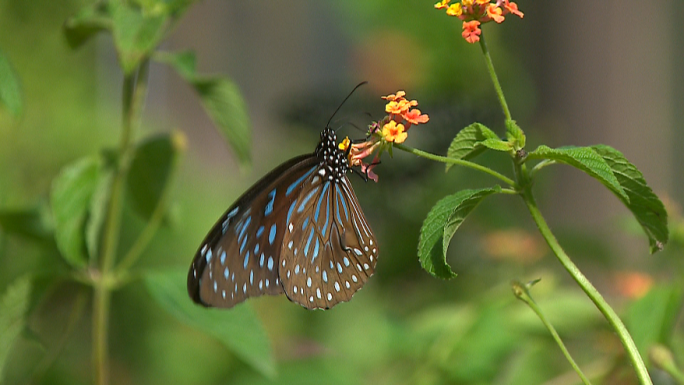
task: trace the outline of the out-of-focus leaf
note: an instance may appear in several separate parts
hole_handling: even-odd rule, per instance
[[[75,15],[66,20],[64,27],[64,32],[68,43],[73,50],[79,47],[96,34],[104,30],[110,30],[112,27],[112,22],[108,6],[105,1],[98,1],[83,8]]]
[[[446,253],[450,242],[455,232],[471,211],[486,197],[495,193],[501,192],[501,187],[497,187],[474,190],[463,190],[442,199],[434,206],[427,216],[421,228],[418,249],[418,253],[421,265],[425,270],[434,276],[446,279],[456,276],[446,262]]]
[[[648,350],[656,343],[668,345],[672,339],[672,335],[682,304],[684,294],[680,285],[663,286],[654,287],[644,296],[632,304],[628,309],[625,319],[625,323],[636,345],[644,359],[648,359]]]
[[[112,19],[114,40],[119,56],[120,64],[125,74],[129,74],[136,69],[143,59],[151,56],[154,50],[163,38],[165,34],[167,22],[169,17],[163,13],[144,12],[141,8],[125,2],[113,2],[109,4]]]
[[[4,377],[4,368],[11,348],[25,326],[25,314],[29,304],[31,283],[28,277],[22,277],[14,281],[7,289],[0,300],[0,382],[2,382]]]
[[[229,78],[219,77],[199,78],[192,82],[195,89],[198,93],[205,109],[209,115],[217,125],[235,153],[239,161],[243,164],[248,164],[250,160],[250,145],[251,139],[250,122],[245,103],[237,86]]]
[[[156,60],[169,65],[177,71],[181,77],[188,81],[193,81],[196,75],[196,57],[194,52],[190,51],[185,51],[176,53],[164,52],[158,52],[152,57]]]
[[[591,146],[608,164],[629,199],[616,194],[633,214],[649,238],[650,252],[654,253],[661,250],[668,240],[667,213],[663,204],[647,184],[641,172],[618,151],[606,145]]]
[[[134,3],[138,4],[146,13],[163,14],[169,15],[177,18],[191,5],[198,0],[134,0]]]
[[[20,115],[23,109],[23,104],[19,80],[8,59],[2,51],[0,51],[0,102],[15,117]]]
[[[231,380],[231,385],[318,385],[322,384],[329,385],[354,385],[363,383],[357,370],[352,367],[340,365],[342,357],[335,358],[323,356],[310,359],[294,361],[283,366],[278,375],[277,379],[273,379],[265,378],[254,373],[247,372],[238,374],[235,378]]]
[[[51,196],[51,203],[55,229],[55,236],[58,248],[66,261],[73,266],[84,267],[87,263],[85,239],[85,224],[91,205],[91,198],[98,184],[101,165],[97,158],[87,157],[63,168],[59,175],[53,180]]]
[[[202,105],[232,148],[240,162],[244,165],[249,163],[250,157],[250,143],[251,139],[250,122],[246,106],[238,87],[229,78],[217,76],[209,77],[197,75],[195,71],[195,57],[193,52],[181,52],[179,53],[161,53],[154,55],[155,59],[167,64],[176,70],[178,74],[194,87],[200,98]]]
[[[38,207],[12,210],[8,209],[0,210],[0,230],[8,234],[14,234],[26,237],[30,239],[43,242],[50,241],[53,236],[53,230],[47,222],[46,213]]]
[[[92,260],[98,255],[103,226],[109,201],[111,190],[111,185],[113,177],[113,170],[101,170],[101,174],[91,197],[89,211],[89,215],[87,219],[85,233],[85,241],[89,256]]]
[[[499,140],[496,134],[491,130],[485,126],[479,123],[474,123],[459,131],[458,133],[451,143],[447,152],[447,157],[466,160],[471,159],[482,153],[486,148],[480,143],[488,139]],[[446,165],[446,172],[454,165],[448,163]]]
[[[548,159],[567,164],[583,171],[598,180],[622,199],[629,201],[629,198],[616,177],[613,173],[611,168],[606,162],[603,157],[590,147],[565,147],[553,149],[543,145],[528,154],[528,159]]]
[[[270,378],[275,377],[276,367],[269,341],[261,322],[249,306],[242,304],[228,310],[202,307],[194,304],[188,295],[186,285],[187,277],[185,271],[171,271],[148,274],[145,278],[145,283],[151,295],[159,305],[182,322],[206,333],[216,338],[239,357],[258,371]]]
[[[132,204],[138,213],[148,220],[163,199],[165,192],[169,187],[171,179],[177,166],[179,153],[185,149],[185,138],[181,132],[175,132],[170,134],[157,135],[142,142],[137,148],[133,157],[127,179],[127,187]]]

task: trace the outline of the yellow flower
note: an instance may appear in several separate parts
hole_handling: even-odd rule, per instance
[[[447,12],[446,10],[447,15],[451,16],[455,16],[457,17],[462,15],[463,11],[462,12],[462,7],[460,3],[456,3],[448,7]]]
[[[382,134],[386,141],[391,142],[398,143],[402,143],[407,139],[407,134],[404,130],[404,124],[398,124],[392,120],[383,126],[382,130]]]
[[[441,1],[435,4],[434,7],[437,9],[443,9],[447,7],[450,0],[441,0]]]

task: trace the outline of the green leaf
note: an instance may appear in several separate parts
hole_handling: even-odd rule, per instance
[[[180,76],[187,81],[192,82],[197,74],[196,71],[196,57],[194,51],[185,51],[176,53],[168,52],[156,52],[153,57],[153,59],[170,66],[178,72]]]
[[[235,153],[239,161],[244,165],[248,164],[250,159],[250,143],[251,139],[250,122],[245,103],[237,86],[227,78],[218,77],[198,78],[191,82],[199,95],[203,106],[209,115],[217,125]]]
[[[654,286],[647,294],[630,305],[625,316],[625,323],[629,330],[637,347],[644,358],[648,360],[648,350],[656,343],[668,345],[672,340],[672,334],[679,314],[684,293],[679,284],[670,286]]]
[[[120,64],[125,74],[129,74],[136,69],[143,59],[151,56],[154,50],[163,38],[165,33],[168,19],[168,15],[161,13],[144,12],[140,8],[124,2],[111,2],[109,6],[112,18],[114,42],[118,52]]]
[[[212,308],[207,308],[194,304],[188,295],[186,286],[187,278],[185,271],[168,271],[148,274],[145,278],[145,283],[151,295],[159,305],[182,322],[190,326],[213,336],[239,357],[258,371],[271,378],[275,377],[276,371],[276,366],[269,340],[259,319],[250,307],[244,304],[235,307],[229,310]]]
[[[654,253],[661,250],[668,241],[667,213],[663,204],[647,184],[641,172],[618,151],[606,145],[591,146],[606,162],[616,177],[620,185],[627,195],[627,200],[616,194],[633,214],[649,238],[650,252]]]
[[[629,201],[629,197],[624,190],[610,167],[601,155],[599,155],[592,147],[565,147],[554,149],[542,145],[532,152],[528,154],[528,159],[548,159],[567,164],[583,171],[598,180],[622,199]]]
[[[67,19],[64,25],[64,32],[68,43],[71,48],[75,49],[79,47],[96,34],[104,30],[110,30],[112,27],[112,21],[107,3],[103,1],[99,1],[81,9],[77,14]]]
[[[479,143],[485,147],[493,150],[507,152],[511,151],[513,147],[510,142],[503,141],[497,138],[495,139],[487,139]]]
[[[1,50],[0,53],[0,101],[11,114],[16,117],[22,113],[23,105],[19,80],[8,59]]]
[[[246,105],[238,88],[230,79],[218,76],[212,77],[200,76],[196,74],[196,65],[194,52],[181,52],[179,53],[159,53],[154,56],[155,59],[167,64],[176,70],[178,74],[194,87],[200,98],[202,105],[232,148],[240,162],[244,165],[248,164],[250,159],[250,145],[251,137],[249,116],[247,110]]]
[[[100,243],[102,235],[102,230],[106,216],[107,209],[110,198],[111,186],[114,174],[114,170],[110,168],[102,170],[99,179],[91,197],[89,208],[89,215],[86,222],[85,235],[86,248],[91,259],[95,259],[99,252]]]
[[[0,229],[7,234],[14,234],[26,237],[33,240],[44,242],[50,242],[53,238],[53,230],[47,222],[46,213],[38,207],[24,209],[13,209],[15,210],[6,209],[0,210]]]
[[[9,352],[25,326],[25,314],[28,308],[30,296],[31,283],[27,276],[15,280],[7,289],[0,300],[0,383],[3,382],[5,365],[9,356]]]
[[[453,140],[447,152],[447,157],[466,160],[471,159],[483,152],[486,149],[480,143],[487,139],[498,139],[497,135],[491,130],[485,126],[479,123],[474,123],[459,131],[459,132]],[[446,164],[446,172],[454,165],[452,164]]]
[[[492,194],[501,192],[501,187],[497,187],[474,190],[463,190],[442,199],[432,208],[422,225],[418,248],[418,253],[421,265],[428,273],[440,278],[448,279],[456,276],[446,262],[446,253],[452,237],[470,212],[486,197]]]
[[[508,140],[513,147],[517,150],[524,148],[526,143],[526,137],[524,133],[514,120],[508,120],[505,122],[506,126],[506,135]]]
[[[127,186],[132,205],[137,212],[145,218],[149,220],[155,210],[163,199],[164,194],[168,187],[178,163],[178,156],[185,146],[185,139],[179,131],[171,134],[157,135],[140,143],[133,157],[127,179]]]
[[[55,235],[57,246],[65,260],[73,266],[84,267],[87,262],[84,236],[86,219],[91,205],[91,198],[98,184],[100,173],[100,162],[97,158],[87,157],[63,168],[59,175],[53,180],[51,196],[51,204],[55,227]]]

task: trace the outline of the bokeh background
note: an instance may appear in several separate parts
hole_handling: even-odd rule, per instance
[[[378,184],[351,179],[380,244],[381,256],[375,275],[353,300],[330,311],[307,311],[279,296],[250,300],[269,337],[278,366],[278,377],[267,378],[209,336],[178,321],[151,300],[142,283],[134,281],[113,296],[110,337],[113,384],[398,384],[573,384],[579,381],[533,313],[511,294],[509,280],[543,279],[532,291],[585,371],[603,383],[636,383],[616,336],[546,248],[520,200],[509,195],[489,199],[470,216],[452,242],[448,260],[459,277],[445,283],[421,270],[416,254],[420,224],[434,203],[445,195],[464,188],[491,186],[496,180],[456,167],[445,175],[443,166],[396,151],[394,159],[384,157]],[[343,98],[359,81],[370,81],[353,96],[334,120],[344,135],[363,137],[349,122],[361,126],[384,115],[382,96],[403,88],[431,118],[430,123],[412,131],[407,144],[442,155],[459,129],[477,120],[503,135],[503,120],[479,48],[460,39],[460,23],[433,9],[431,1],[225,1],[209,0],[192,6],[162,50],[195,50],[200,73],[224,73],[238,84],[248,105],[253,132],[251,168],[241,168],[191,90],[171,69],[153,63],[141,138],[159,131],[183,130],[189,144],[175,186],[169,224],[162,228],[136,267],[140,271],[187,268],[206,231],[240,193],[269,170],[289,158],[314,149],[320,131]],[[622,315],[646,357],[651,343],[667,343],[684,363],[680,309],[683,271],[680,206],[684,198],[682,171],[684,138],[684,34],[681,25],[684,2],[663,0],[629,3],[619,1],[519,2],[525,19],[509,18],[501,25],[485,25],[484,31],[514,118],[528,135],[528,147],[603,144],[617,148],[643,172],[645,179],[667,205],[674,234],[666,251],[650,256],[647,240],[622,204],[597,181],[565,165],[544,169],[536,187],[540,207],[568,253]],[[64,164],[118,143],[122,76],[109,37],[103,35],[76,51],[68,49],[61,24],[87,2],[74,0],[0,0],[0,46],[20,78],[25,106],[19,119],[0,112],[0,208],[7,209],[46,206],[52,180]],[[88,287],[65,280],[46,281],[20,340],[12,346],[4,377],[7,384],[85,384],[91,382],[90,304]],[[59,258],[32,240],[0,233],[0,294],[18,276],[51,270]],[[480,162],[510,175],[510,162],[503,157],[487,153]],[[142,227],[141,220],[126,211],[123,239],[132,239]],[[653,368],[655,382],[672,384],[665,374]],[[80,314],[72,331],[64,332],[74,314]]]

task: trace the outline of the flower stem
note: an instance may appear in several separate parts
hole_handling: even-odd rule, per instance
[[[591,385],[590,381],[584,374],[572,357],[555,329],[548,319],[546,317],[529,293],[528,286],[514,280],[512,283],[513,290],[516,297],[526,303],[537,315],[549,331],[566,358],[585,385]]]
[[[110,300],[113,280],[111,271],[117,252],[120,233],[123,198],[123,189],[130,159],[133,132],[137,125],[146,92],[146,85],[149,61],[145,60],[133,73],[124,76],[123,89],[123,109],[122,132],[118,152],[119,156],[111,186],[103,231],[103,241],[101,247],[101,257],[99,261],[99,271],[92,273],[94,290],[93,303],[93,359],[95,383],[99,385],[105,385],[109,383],[108,366],[108,325]]]
[[[598,291],[583,274],[564,251],[551,231],[538,208],[533,196],[529,184],[523,191],[522,196],[540,232],[553,252],[564,267],[601,312],[619,337],[635,369],[637,377],[642,385],[652,385],[650,377],[638,350],[631,337],[628,331],[618,316]]]
[[[477,170],[488,174],[511,186],[516,186],[515,182],[511,179],[491,169],[472,162],[459,159],[440,156],[400,144],[394,143],[393,147],[413,154],[428,159],[444,163],[448,163],[462,166]]]
[[[487,69],[491,78],[500,103],[502,107],[506,120],[512,120],[511,114],[504,96],[502,88],[500,84],[488,49],[485,41],[484,32],[480,37],[479,43],[482,51],[484,55]]]

